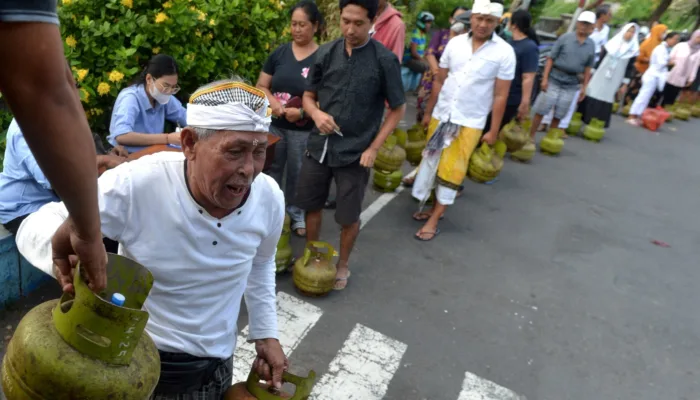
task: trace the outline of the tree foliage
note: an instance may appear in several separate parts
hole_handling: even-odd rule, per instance
[[[180,70],[179,83],[182,88],[177,97],[184,102],[197,87],[210,81],[236,74],[254,82],[271,48],[286,40],[289,26],[287,15],[279,0],[119,0],[92,1],[83,0],[63,0],[59,7],[60,28],[66,55],[80,87],[81,99],[92,130],[103,135],[107,133],[112,107],[118,93],[139,73],[153,54],[164,53],[173,56],[177,61]],[[7,115],[0,111],[1,121],[7,121]]]

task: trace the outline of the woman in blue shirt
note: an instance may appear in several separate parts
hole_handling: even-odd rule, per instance
[[[186,126],[186,110],[178,99],[173,96],[181,89],[178,85],[178,70],[176,62],[171,56],[160,54],[152,57],[146,68],[132,85],[122,90],[118,96],[113,109],[108,140],[113,146],[122,145],[130,152],[135,152],[152,145],[180,145],[180,133],[163,133],[166,119],[177,124],[181,127]]]

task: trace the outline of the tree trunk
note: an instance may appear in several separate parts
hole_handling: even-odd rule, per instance
[[[604,0],[594,0],[585,8],[586,10],[591,11],[598,7],[604,3]]]
[[[576,25],[576,23],[580,14],[584,11],[586,0],[579,0],[579,4],[576,10],[573,15],[572,19],[567,29],[567,33],[572,32],[573,32]]]
[[[652,14],[649,20],[649,21],[650,26],[653,22],[657,22],[664,13],[669,7],[671,4],[673,0],[662,0],[658,7],[656,9]]]

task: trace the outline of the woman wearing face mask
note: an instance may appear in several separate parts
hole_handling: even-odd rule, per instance
[[[587,125],[595,118],[605,122],[605,128],[609,127],[613,104],[615,100],[615,94],[625,78],[625,74],[630,60],[639,53],[639,47],[638,36],[639,26],[633,23],[629,23],[601,48],[601,62],[594,74],[587,89],[587,96],[583,108],[583,120]]]
[[[457,35],[465,32],[465,24],[456,20],[456,17],[468,11],[465,7],[459,6],[453,10],[449,21],[451,26],[449,29],[442,29],[433,34],[428,48],[426,50],[425,57],[430,67],[423,75],[419,88],[417,102],[417,123],[421,123],[427,101],[430,97],[434,79],[437,75],[439,60],[446,46],[450,39]]]
[[[135,152],[152,145],[180,145],[180,133],[163,133],[166,119],[183,127],[187,126],[186,115],[186,110],[178,99],[173,96],[179,91],[178,80],[178,69],[175,60],[168,55],[160,54],[150,59],[146,67],[138,78],[128,87],[122,90],[118,96],[113,109],[108,140],[113,146],[122,145],[130,152]]]

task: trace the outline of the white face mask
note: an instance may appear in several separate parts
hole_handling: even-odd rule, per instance
[[[450,30],[456,33],[462,33],[465,29],[465,24],[461,22],[457,22],[453,24],[452,24]]]
[[[162,93],[156,86],[154,80],[149,90],[150,95],[160,104],[163,105],[167,104],[169,102],[171,95]]]

